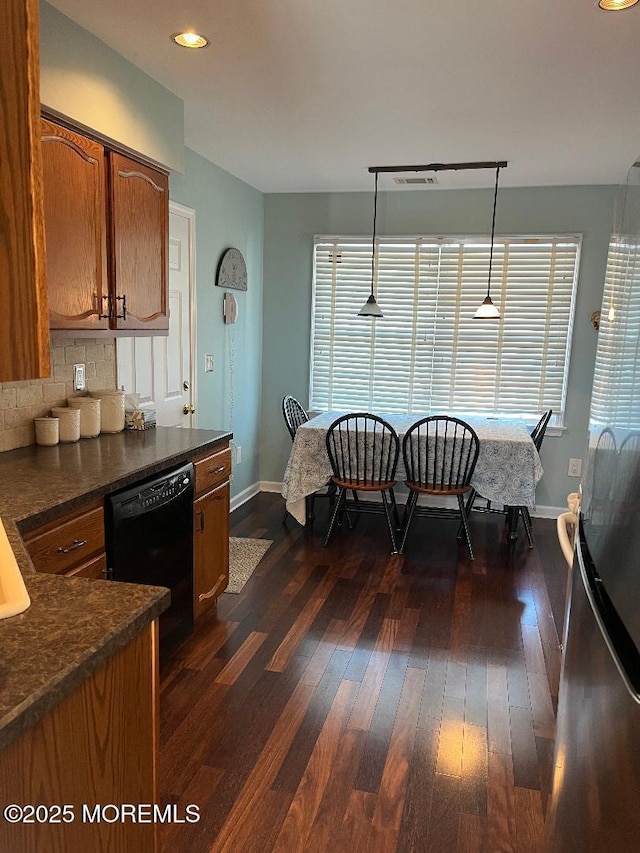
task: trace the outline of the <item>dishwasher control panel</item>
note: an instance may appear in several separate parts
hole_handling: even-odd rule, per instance
[[[173,502],[186,492],[193,489],[194,475],[192,465],[188,465],[176,472],[169,474],[164,474],[130,489],[111,498],[117,516],[121,519],[131,518],[154,510]]]

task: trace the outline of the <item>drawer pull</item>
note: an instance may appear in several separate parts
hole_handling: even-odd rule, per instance
[[[200,594],[198,597],[198,600],[201,601],[208,599],[214,596],[216,592],[222,583],[225,579],[225,575],[218,580],[218,581],[208,592]]]
[[[75,540],[72,544],[66,547],[59,547],[56,549],[58,553],[66,554],[76,550],[86,545],[88,541],[84,540]]]
[[[220,473],[225,470],[226,465],[222,465],[217,468],[213,469],[210,469],[208,473],[211,475],[214,475]]]

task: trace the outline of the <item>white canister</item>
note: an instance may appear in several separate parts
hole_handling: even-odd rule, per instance
[[[35,435],[36,443],[42,446],[53,446],[58,444],[59,440],[59,419],[54,417],[43,417],[39,418],[34,418]]]
[[[67,400],[69,407],[80,409],[80,438],[86,438],[98,437],[101,427],[101,401],[90,397],[74,397]]]
[[[59,429],[59,439],[61,443],[77,442],[80,437],[80,423],[81,413],[80,409],[72,407],[53,407],[51,411],[53,417],[58,418],[60,422]]]
[[[123,431],[125,424],[125,392],[120,390],[110,389],[90,391],[90,397],[101,400],[101,431],[104,433],[117,433]]]

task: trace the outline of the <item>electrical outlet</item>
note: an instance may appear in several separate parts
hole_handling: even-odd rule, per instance
[[[205,358],[205,372],[213,372],[214,368],[214,356],[206,353]]]
[[[580,477],[582,468],[582,459],[573,459],[573,458],[569,460],[568,472],[568,476],[573,477]]]
[[[74,391],[81,391],[85,390],[86,385],[85,380],[85,364],[73,364],[73,387]]]
[[[237,465],[241,464],[242,452],[241,454],[242,449],[240,445],[236,445],[236,463]]]

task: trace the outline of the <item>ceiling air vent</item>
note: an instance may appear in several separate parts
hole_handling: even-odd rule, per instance
[[[403,177],[396,177],[392,180],[398,185],[434,185],[438,183],[437,176],[421,176],[419,177],[411,177],[407,178]]]

